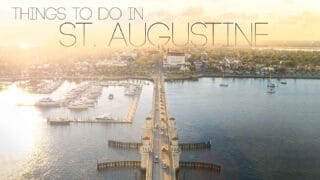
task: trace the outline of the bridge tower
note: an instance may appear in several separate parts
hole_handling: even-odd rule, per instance
[[[153,125],[153,121],[151,117],[147,117],[146,120],[146,127],[144,129],[144,135],[147,136],[151,137],[152,135]]]
[[[172,155],[173,167],[175,170],[179,169],[180,154],[181,154],[179,147],[178,137],[176,136],[171,139],[172,140],[171,143],[171,151]]]
[[[176,125],[175,118],[171,117],[170,117],[168,121],[168,132],[170,137],[172,138],[176,136],[177,135],[176,132]]]
[[[146,169],[148,165],[149,156],[151,151],[150,142],[150,137],[148,136],[144,136],[146,137],[142,138],[142,146],[140,147],[141,161],[141,167],[142,169]]]

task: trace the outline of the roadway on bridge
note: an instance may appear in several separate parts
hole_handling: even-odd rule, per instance
[[[152,179],[157,180],[171,180],[175,179],[174,174],[174,170],[172,164],[172,158],[170,157],[171,153],[167,151],[168,152],[162,152],[162,147],[166,145],[171,146],[168,144],[169,140],[167,134],[168,130],[166,129],[168,128],[162,121],[161,123],[160,100],[160,93],[161,93],[160,89],[164,88],[163,78],[162,78],[160,74],[159,76],[155,78],[154,89],[154,99],[153,116],[154,124],[152,142],[152,153],[151,153],[153,157],[152,170]],[[165,112],[164,116],[168,119],[167,117],[167,113]]]

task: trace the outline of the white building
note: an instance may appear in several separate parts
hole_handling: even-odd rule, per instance
[[[184,65],[186,61],[184,60],[186,60],[185,55],[184,53],[176,52],[168,52],[166,58],[164,58],[164,64],[170,65],[171,66]]]

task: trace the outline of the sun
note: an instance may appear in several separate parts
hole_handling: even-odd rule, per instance
[[[20,48],[23,49],[28,49],[32,48],[32,45],[30,43],[24,42],[20,42],[19,45]]]

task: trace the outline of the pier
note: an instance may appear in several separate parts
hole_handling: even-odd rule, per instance
[[[208,142],[192,143],[187,143],[179,144],[179,148],[183,151],[187,151],[200,150],[211,149],[211,143],[210,141]]]
[[[136,112],[138,105],[138,104],[142,90],[142,89],[140,86],[137,91],[133,97],[132,102],[130,106],[126,117],[126,121],[128,122],[132,122]]]
[[[216,174],[219,175],[221,172],[221,166],[209,163],[197,162],[188,162],[183,161],[179,162],[180,169],[181,168],[198,169],[206,169],[212,171]]]
[[[53,118],[48,116],[47,121],[50,125],[70,125],[70,123],[94,123],[111,124],[131,124],[132,122],[130,121],[118,119],[103,120],[99,120],[87,118],[63,118],[63,121],[57,121]]]
[[[128,149],[136,149],[138,150],[142,144],[142,143],[125,142],[122,142],[116,141],[108,140],[108,146],[117,148]]]
[[[115,161],[113,162],[105,162],[99,163],[98,161],[97,166],[97,170],[100,171],[109,169],[120,168],[140,168],[141,164],[141,162],[139,161]]]

